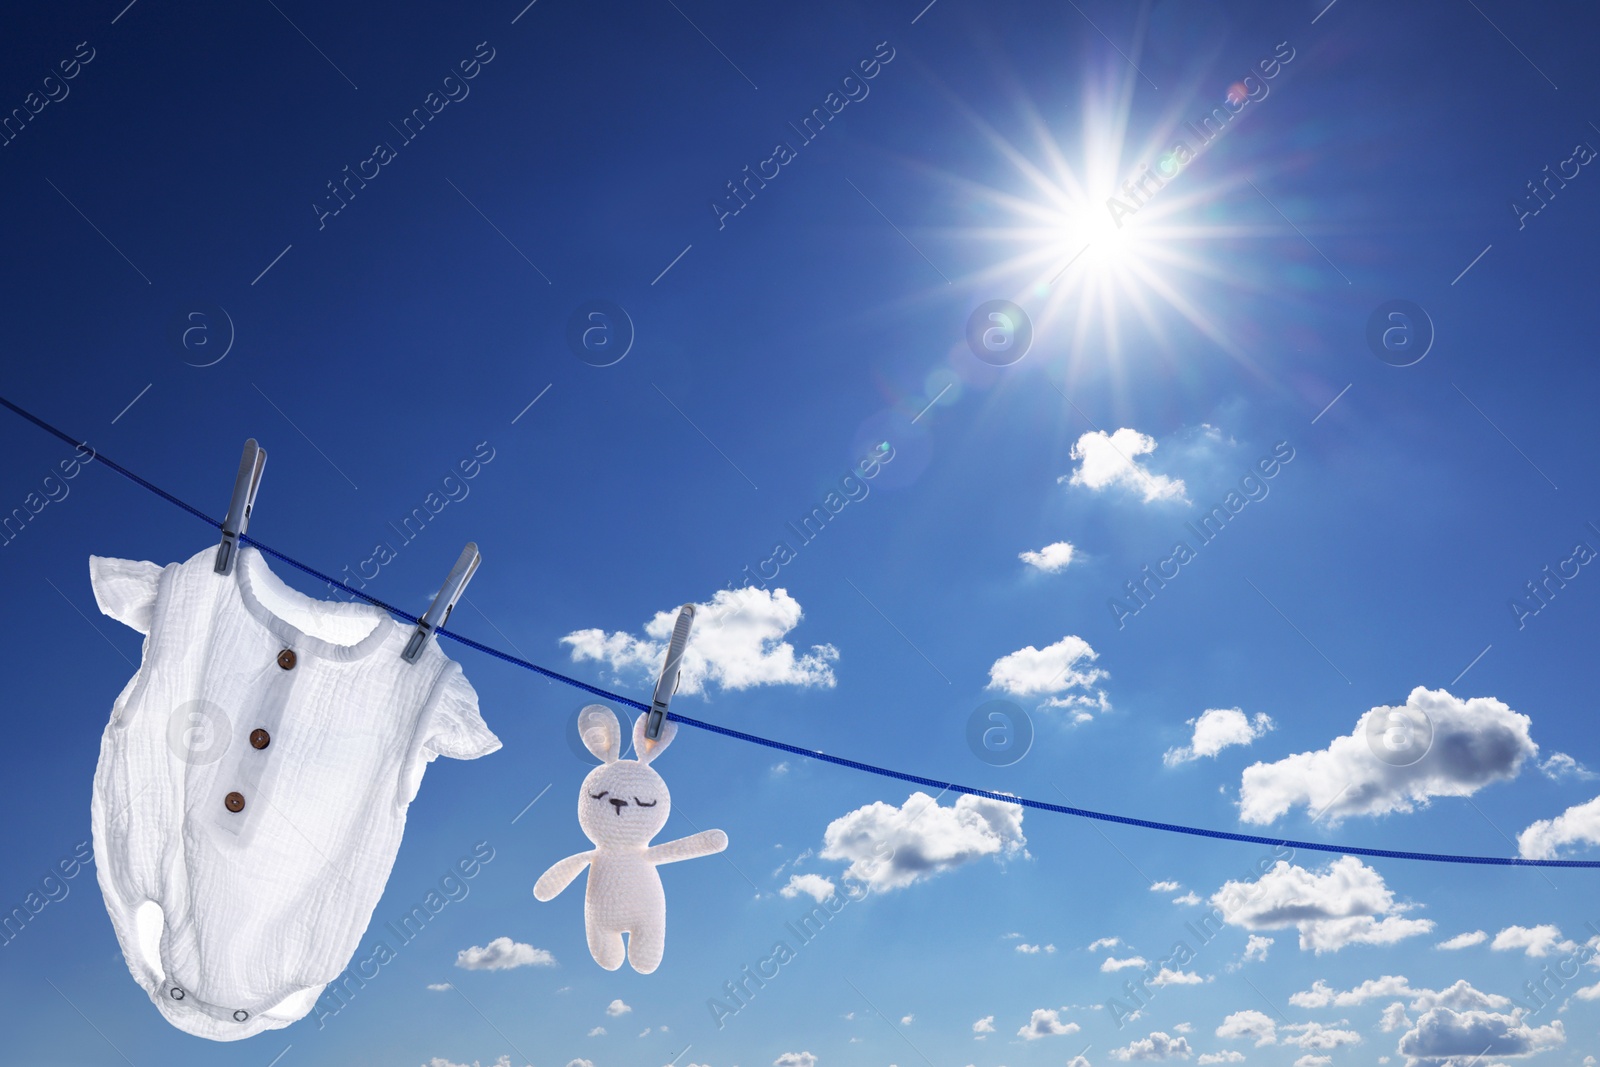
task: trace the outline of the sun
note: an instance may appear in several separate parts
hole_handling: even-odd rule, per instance
[[[972,284],[1003,289],[1034,318],[1035,336],[1065,350],[1068,372],[1087,359],[1116,368],[1130,356],[1130,331],[1140,333],[1139,349],[1176,358],[1168,328],[1174,311],[1193,329],[1240,361],[1252,362],[1224,330],[1212,312],[1188,292],[1200,280],[1238,284],[1216,242],[1253,232],[1235,225],[1190,221],[1200,208],[1228,195],[1244,182],[1208,180],[1189,169],[1197,154],[1174,137],[1182,114],[1193,102],[1193,95],[1171,104],[1163,115],[1142,120],[1150,130],[1137,144],[1129,144],[1130,107],[1136,79],[1108,76],[1084,85],[1075,120],[1047,121],[1028,100],[1017,100],[1027,144],[1014,143],[969,109],[963,109],[991,148],[1011,167],[1014,179],[1007,189],[944,173],[991,223],[958,228],[955,237],[1000,248],[984,256],[993,264],[965,279]]]

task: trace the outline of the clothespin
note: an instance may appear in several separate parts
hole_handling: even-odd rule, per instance
[[[402,660],[414,664],[421,655],[428,641],[437,630],[443,627],[481,562],[481,557],[476,543],[468,542],[452,568],[427,612],[421,619],[402,653]]]
[[[688,641],[692,627],[695,610],[693,604],[685,604],[681,609],[674,626],[665,661],[654,692],[651,709],[647,712],[645,735],[650,740],[658,739],[668,711],[670,701],[675,693],[680,679],[682,657]]]
[[[245,534],[259,487],[267,454],[252,437],[245,442],[229,508],[221,530],[221,539],[215,559],[214,572],[221,575],[231,574],[237,554],[240,536]]]

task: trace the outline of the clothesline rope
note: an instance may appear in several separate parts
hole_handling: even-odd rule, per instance
[[[1107,813],[990,791],[904,772],[825,753],[693,718],[676,711],[668,712],[669,720],[760,746],[862,772],[951,793],[981,797],[1030,809],[1190,836],[1336,854],[1469,865],[1570,868],[1600,868],[1600,860],[1541,859],[1420,852],[1323,843],[1230,832]],[[485,654],[603,698],[644,712],[649,705],[522,659],[444,628],[435,633]],[[240,539],[266,554],[322,582],[345,591],[415,625],[418,617],[365,593],[244,535]],[[221,523],[100,453],[94,459],[220,531]],[[1,396],[0,404],[71,446],[88,446]]]

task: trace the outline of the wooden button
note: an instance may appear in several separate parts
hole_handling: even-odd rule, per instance
[[[258,750],[267,748],[270,743],[270,735],[266,730],[258,728],[252,731],[249,736],[249,741],[252,746]]]
[[[297,659],[295,652],[290,649],[283,649],[278,655],[276,661],[280,668],[286,670],[290,670],[295,667]]]
[[[235,791],[226,795],[224,802],[226,807],[230,812],[237,813],[243,810],[245,804],[245,800],[242,794]]]

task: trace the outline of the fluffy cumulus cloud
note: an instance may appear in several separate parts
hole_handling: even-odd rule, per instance
[[[1063,1022],[1059,1017],[1059,1009],[1040,1009],[1033,1010],[1029,1021],[1017,1031],[1018,1036],[1030,1041],[1052,1036],[1066,1036],[1077,1032],[1082,1028],[1075,1022]]]
[[[1290,1003],[1298,1007],[1313,1009],[1332,1007],[1356,1007],[1373,1000],[1401,998],[1385,1010],[1383,1029],[1392,1031],[1394,1021],[1404,1020],[1406,1026],[1412,1025],[1405,1016],[1406,1000],[1412,1012],[1424,1013],[1443,1007],[1457,1012],[1474,1011],[1501,1011],[1513,1004],[1508,997],[1478,990],[1463,978],[1443,989],[1436,990],[1412,985],[1405,976],[1386,975],[1379,978],[1367,980],[1347,990],[1335,990],[1322,980],[1315,981],[1310,989],[1290,995]]]
[[[1065,569],[1074,558],[1075,548],[1070,542],[1061,541],[1049,544],[1038,550],[1027,550],[1020,553],[1018,558],[1029,566],[1045,573],[1057,573]]]
[[[1274,727],[1273,721],[1267,714],[1258,712],[1252,718],[1238,708],[1207,709],[1198,717],[1187,722],[1194,727],[1192,739],[1188,745],[1172,748],[1163,755],[1165,765],[1172,766],[1204,757],[1214,757],[1226,747],[1248,745]]]
[[[749,586],[718,591],[709,604],[697,604],[696,626],[682,662],[679,693],[700,693],[713,684],[729,691],[767,685],[834,686],[833,664],[838,658],[838,650],[830,644],[816,645],[803,654],[784,639],[803,620],[801,605],[783,589],[768,590]],[[622,631],[610,633],[594,628],[575,631],[560,639],[577,662],[598,660],[620,674],[652,682],[661,667],[678,612],[677,607],[657,613],[645,626],[642,638]]]
[[[1090,943],[1087,947],[1087,951],[1094,952],[1104,949],[1115,948],[1121,946],[1123,941],[1118,937],[1113,936],[1098,939]],[[1177,884],[1173,884],[1171,888],[1177,888]]]
[[[1412,906],[1398,901],[1377,871],[1351,856],[1343,856],[1317,872],[1280,860],[1255,882],[1227,882],[1211,897],[1209,902],[1221,912],[1225,921],[1252,931],[1293,927],[1299,932],[1300,948],[1320,953],[1339,950],[1351,944],[1388,944],[1432,931],[1433,921],[1403,917]]]
[[[1482,944],[1489,937],[1483,929],[1459,934],[1439,943],[1436,947],[1445,950],[1458,950]]]
[[[1153,453],[1158,446],[1154,438],[1129,428],[1121,428],[1110,435],[1100,430],[1083,434],[1071,449],[1070,458],[1080,463],[1076,469],[1057,480],[1097,491],[1117,486],[1139,493],[1146,503],[1167,500],[1187,502],[1185,482],[1152,472],[1136,458]]]
[[[1282,1044],[1310,1050],[1329,1050],[1360,1043],[1362,1039],[1358,1032],[1326,1026],[1317,1022],[1284,1025],[1279,1029],[1278,1036]]]
[[[1193,1051],[1186,1037],[1173,1036],[1161,1031],[1153,1031],[1146,1038],[1134,1040],[1124,1047],[1112,1049],[1110,1054],[1120,1061],[1160,1061],[1172,1059],[1187,1059]]]
[[[786,1052],[773,1061],[773,1067],[815,1067],[818,1059],[814,1054],[808,1051],[800,1052]]]
[[[991,1015],[978,1019],[972,1025],[972,1032],[976,1035],[984,1035],[995,1032],[994,1019],[995,1015]]]
[[[1243,962],[1255,961],[1260,962],[1266,961],[1270,947],[1275,943],[1275,939],[1262,935],[1251,934],[1248,938],[1246,947],[1242,957]]]
[[[1019,698],[1044,697],[1046,706],[1072,709],[1080,721],[1091,717],[1094,712],[1109,710],[1109,702],[1103,689],[1097,688],[1097,683],[1108,676],[1105,670],[1092,666],[1098,655],[1088,643],[1076,635],[1068,635],[1042,649],[1030,645],[1001,657],[990,667],[989,686]]]
[[[510,937],[500,937],[491,941],[484,947],[475,946],[459,951],[455,965],[459,968],[470,970],[504,970],[527,966],[555,966],[556,960],[550,952],[527,944],[515,942]]]
[[[1108,957],[1102,963],[1100,968],[1102,972],[1114,972],[1125,969],[1136,968],[1142,969],[1148,966],[1147,960],[1141,956],[1123,958]]]
[[[933,798],[918,790],[900,807],[879,800],[834,819],[825,830],[821,858],[849,863],[843,875],[868,884],[873,890],[902,889],[919,880],[985,857],[1006,858],[1026,855],[1022,807],[981,796],[962,795],[949,807],[940,806]]]
[[[1533,927],[1514,925],[1506,927],[1496,934],[1490,946],[1492,950],[1501,951],[1523,950],[1529,957],[1543,957],[1555,953],[1571,953],[1579,947],[1575,943],[1563,938],[1560,929],[1552,924],[1541,924]]]
[[[810,896],[819,904],[834,895],[836,886],[832,881],[819,875],[807,873],[792,875],[788,883],[779,890],[780,894],[787,898],[794,898],[803,893]]]
[[[1232,1049],[1214,1053],[1201,1054],[1195,1062],[1203,1067],[1218,1064],[1227,1064],[1244,1062],[1246,1058],[1244,1054]]]
[[[1491,783],[1515,778],[1526,760],[1537,755],[1538,747],[1529,736],[1530,719],[1491,697],[1462,700],[1445,691],[1416,687],[1402,707],[1374,707],[1361,716],[1351,734],[1334,739],[1326,750],[1298,753],[1273,763],[1256,763],[1243,772],[1239,804],[1243,821],[1268,824],[1298,805],[1313,813],[1326,813],[1331,825],[1348,816],[1408,812],[1436,797],[1470,796]],[[1419,714],[1432,721],[1433,741],[1425,756],[1408,766],[1397,766],[1376,757],[1373,746],[1393,730],[1409,730],[1412,738],[1421,736],[1418,729],[1404,724],[1419,722]],[[1370,740],[1369,726],[1379,741]]]
[[[613,1017],[617,1017],[630,1012],[634,1009],[619,998],[609,1003],[606,1009],[607,1014]]]
[[[1014,947],[1018,953],[1033,955],[1042,954],[1055,954],[1056,948],[1053,944],[1039,945],[1024,943],[1020,943]]]
[[[1275,1021],[1265,1013],[1255,1010],[1241,1010],[1228,1015],[1215,1031],[1216,1036],[1226,1039],[1245,1039],[1253,1041],[1256,1047],[1263,1047],[1275,1044],[1277,1039]]]
[[[1524,1056],[1558,1047],[1566,1042],[1562,1021],[1556,1020],[1544,1026],[1531,1026],[1517,1011],[1509,1014],[1474,1010],[1458,1012],[1442,1006],[1426,1012],[1400,1039],[1397,1050],[1407,1057],[1407,1067],[1443,1067],[1478,1062],[1482,1056]]]
[[[1591,846],[1600,843],[1600,796],[1585,803],[1571,807],[1554,819],[1537,821],[1528,826],[1518,837],[1519,852],[1523,858],[1534,859],[1556,858],[1562,848],[1575,845]]]
[[[1162,967],[1154,978],[1150,979],[1150,984],[1154,986],[1201,984],[1206,980],[1195,972],[1176,971],[1166,967]]]

